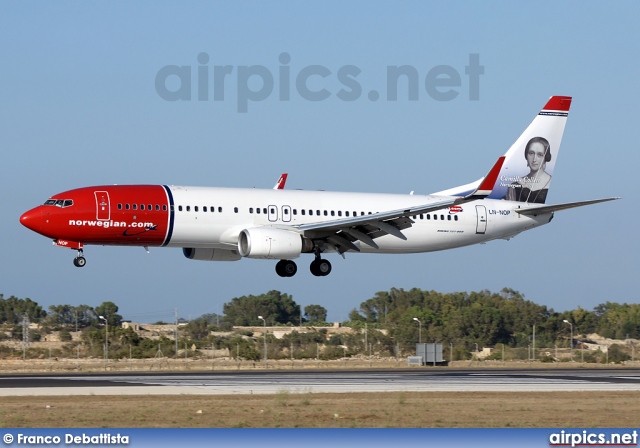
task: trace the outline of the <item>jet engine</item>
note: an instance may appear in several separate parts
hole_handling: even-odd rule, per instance
[[[292,231],[267,227],[259,227],[241,230],[238,239],[238,251],[241,256],[250,258],[271,259],[291,259],[299,257],[302,252],[307,252],[313,250],[313,243],[297,233]]]
[[[237,261],[242,258],[236,250],[229,250],[206,248],[183,248],[183,253],[185,257],[192,260],[213,261]]]

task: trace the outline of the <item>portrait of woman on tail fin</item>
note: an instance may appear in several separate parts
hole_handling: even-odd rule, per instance
[[[540,137],[534,137],[525,145],[524,156],[530,171],[525,177],[519,177],[512,183],[508,187],[506,194],[502,199],[513,201],[535,203],[545,203],[549,185],[551,180],[551,175],[545,171],[546,163],[551,161],[550,145],[547,139]]]

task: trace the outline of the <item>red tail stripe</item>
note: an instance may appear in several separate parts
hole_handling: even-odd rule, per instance
[[[487,175],[482,183],[478,189],[478,191],[492,191],[496,182],[503,164],[505,160],[505,156],[501,156],[493,167]]]
[[[547,103],[543,108],[543,110],[565,111],[568,112],[570,108],[572,97],[566,96],[553,96]]]

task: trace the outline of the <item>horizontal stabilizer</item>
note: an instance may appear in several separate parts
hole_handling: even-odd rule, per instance
[[[553,205],[515,209],[515,213],[516,212],[523,215],[532,215],[534,216],[547,213],[573,208],[609,201],[620,199],[619,197],[613,197],[611,198],[600,199],[592,200],[566,203]]]

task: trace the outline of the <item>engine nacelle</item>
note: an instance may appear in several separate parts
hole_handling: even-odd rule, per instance
[[[236,250],[229,250],[205,248],[183,248],[183,253],[185,257],[192,260],[213,261],[237,261],[242,258]]]
[[[304,239],[300,234],[287,230],[264,227],[258,227],[256,228],[245,229],[240,232],[238,239],[238,251],[241,256],[250,258],[271,259],[291,259],[299,257],[303,249]]]

